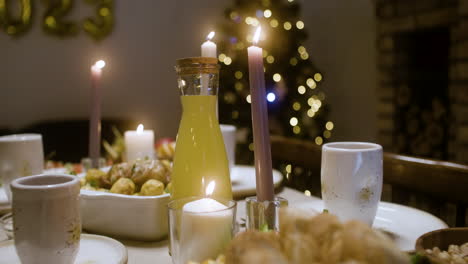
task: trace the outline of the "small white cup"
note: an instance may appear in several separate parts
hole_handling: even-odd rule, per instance
[[[14,135],[0,136],[0,179],[3,183],[3,187],[7,196],[8,200],[11,200],[11,194],[9,186],[12,181],[20,177],[38,174],[42,173],[44,168],[44,158],[42,140],[42,136],[39,134],[16,134]]]
[[[81,232],[81,223],[79,207],[79,198],[80,186],[79,179],[75,176],[63,174],[38,175],[20,178],[15,180],[11,183],[13,216],[14,234],[15,245],[18,256],[23,264],[43,263],[54,264],[70,264],[74,262],[78,251]]]
[[[378,144],[359,142],[337,142],[325,144],[322,149],[321,183],[322,197],[325,207],[329,212],[338,216],[342,221],[355,220],[359,220],[371,226],[375,217],[382,190],[383,175],[382,168],[383,163],[382,156],[382,147]]]
[[[221,124],[220,126],[224,141],[230,170],[232,173],[232,169],[235,165],[235,159],[236,139],[236,127],[232,125]]]

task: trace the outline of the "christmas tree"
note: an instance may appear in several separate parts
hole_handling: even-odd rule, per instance
[[[304,23],[300,18],[300,4],[293,0],[235,0],[234,6],[225,11],[225,20],[217,29],[218,41],[220,49],[219,59],[222,64],[220,76],[219,111],[220,122],[237,126],[243,138],[238,144],[237,154],[239,162],[251,163],[253,155],[250,103],[250,93],[248,76],[247,47],[251,45],[251,41],[256,27],[261,25],[263,37],[258,45],[263,48],[265,64],[265,73],[269,118],[271,133],[281,135],[312,140],[319,146],[332,135],[333,123],[327,119],[328,108],[325,102],[326,97],[320,85],[324,77],[311,61],[310,55],[303,45],[307,37]]]

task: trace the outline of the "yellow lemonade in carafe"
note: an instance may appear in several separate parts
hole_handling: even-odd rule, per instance
[[[216,114],[217,95],[181,95],[183,113],[177,137],[172,177],[172,189],[171,200],[192,196],[209,196],[216,198],[232,199],[232,193],[228,162],[224,143]]]

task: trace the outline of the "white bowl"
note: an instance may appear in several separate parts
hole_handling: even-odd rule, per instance
[[[80,190],[82,226],[84,230],[89,232],[122,238],[145,241],[153,241],[160,240],[166,237],[168,232],[167,204],[170,199],[170,195],[166,194],[155,196],[134,196],[87,190]]]
[[[155,196],[138,196],[117,194],[106,192],[85,190],[80,191],[82,227],[85,231],[121,238],[144,241],[155,241],[160,240],[166,237],[168,233],[168,226],[167,205],[170,199],[170,194],[166,194]],[[86,173],[80,173],[78,177],[85,177]],[[107,172],[111,167],[101,169]]]

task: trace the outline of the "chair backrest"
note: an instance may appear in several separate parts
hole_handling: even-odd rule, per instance
[[[80,162],[82,157],[88,157],[89,131],[89,120],[83,119],[78,119],[74,120],[51,120],[39,122],[28,126],[16,131],[12,133],[37,133],[42,134],[45,157],[55,160],[67,162]],[[122,134],[125,130],[134,129],[139,124],[131,120],[113,119],[103,119],[101,122],[101,138],[111,142],[114,138],[112,127],[116,127]],[[104,153],[104,149],[101,147],[101,153]]]
[[[389,153],[384,153],[384,190],[382,196],[382,200],[408,205],[427,211],[441,218],[452,226],[465,226],[468,222],[467,208],[468,200],[468,166],[454,163],[406,156]],[[320,195],[320,182],[321,148],[312,142],[278,136],[271,136],[272,154],[275,166],[287,172],[287,185],[303,191],[307,190],[313,195]]]

